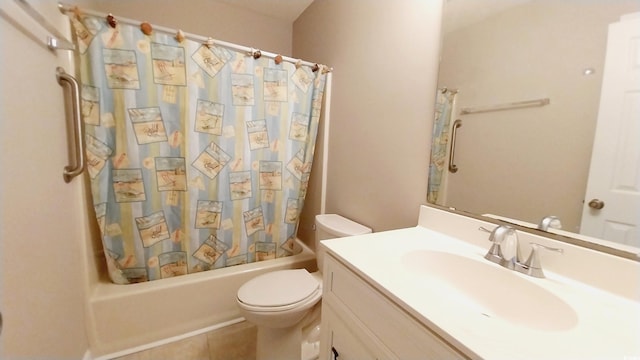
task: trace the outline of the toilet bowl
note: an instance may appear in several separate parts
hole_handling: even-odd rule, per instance
[[[289,270],[280,270],[257,276],[241,286],[237,294],[237,302],[241,312],[247,321],[257,325],[258,334],[256,356],[257,360],[274,359],[303,359],[304,351],[304,360],[316,358],[319,348],[317,343],[320,312],[320,302],[322,294],[322,276],[321,271],[310,273],[305,269],[293,269]],[[322,269],[324,253],[319,244],[320,240],[370,233],[371,229],[336,214],[316,215],[316,256],[318,263],[318,269]],[[311,339],[303,339],[303,327],[306,334],[310,334]]]
[[[256,324],[267,324],[272,328],[281,328],[293,326],[300,322],[310,308],[317,304],[321,297],[322,293],[321,283],[303,268],[293,270],[280,270],[261,275],[245,283],[238,291],[237,297],[240,308],[244,310],[245,319]]]

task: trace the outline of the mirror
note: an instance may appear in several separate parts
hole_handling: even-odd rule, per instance
[[[584,204],[599,108],[609,24],[618,22],[621,15],[640,12],[640,0],[557,1],[553,0],[448,0],[445,4],[436,119],[446,118],[450,111],[450,121],[439,129],[434,125],[434,144],[429,182],[429,203],[480,215],[487,215],[535,229],[543,217],[553,215],[560,219],[561,230],[550,227],[549,231],[590,243],[594,234],[581,234],[583,211],[588,215],[595,212]],[[634,254],[640,253],[640,233],[636,229],[627,239],[613,243],[609,239],[593,240],[598,243]],[[443,170],[440,178],[435,168]],[[455,172],[448,171],[450,164]]]

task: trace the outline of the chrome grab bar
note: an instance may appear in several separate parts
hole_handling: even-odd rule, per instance
[[[65,82],[68,84],[71,91],[71,99],[73,119],[73,123],[71,127],[73,129],[74,141],[74,146],[75,164],[71,165],[65,166],[63,173],[64,182],[69,183],[75,177],[81,174],[84,170],[85,165],[84,158],[84,144],[82,136],[83,131],[83,123],[81,115],[81,110],[80,87],[78,81],[72,76],[65,72],[63,68],[57,66],[56,73],[57,82],[63,87]]]
[[[462,126],[462,120],[458,119],[454,121],[450,146],[449,167],[448,165],[449,172],[454,173],[458,172],[458,167],[454,162],[457,133],[457,129]]]

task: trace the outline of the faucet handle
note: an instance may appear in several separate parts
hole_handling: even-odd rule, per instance
[[[482,226],[478,228],[478,230],[489,233],[493,232],[492,231]]]
[[[537,229],[545,231],[548,231],[549,228],[557,229],[561,229],[562,228],[562,224],[559,218],[556,216],[550,215],[552,216],[547,216],[542,219],[541,219],[540,223],[537,228]]]
[[[530,275],[534,277],[543,278],[545,277],[542,268],[540,260],[539,251],[540,248],[550,251],[556,252],[562,254],[564,249],[546,246],[538,243],[530,243],[532,249],[530,254],[528,258],[522,266],[518,267],[518,270],[523,273]]]
[[[491,233],[489,239],[492,243],[491,247],[484,257],[486,259],[497,264],[501,264],[502,258],[500,250],[500,241],[495,240],[492,231],[488,229],[483,227],[479,227],[478,231],[479,230],[486,232]]]
[[[489,240],[494,243],[501,243],[507,235],[514,233],[515,229],[510,226],[506,225],[499,225],[492,230],[490,230],[484,227],[479,227],[478,231],[479,230],[490,233]]]
[[[495,230],[490,230],[484,227],[479,227],[479,230],[490,233],[489,239],[492,243],[491,247],[485,256],[485,259],[498,264],[502,264],[504,258],[501,249],[501,244],[507,234],[514,232],[514,229],[508,226],[504,225],[500,225],[493,229]]]

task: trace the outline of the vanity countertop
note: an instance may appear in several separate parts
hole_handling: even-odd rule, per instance
[[[484,259],[490,242],[485,248],[421,226],[325,241],[321,242],[329,252],[378,290],[398,304],[408,313],[471,358],[500,359],[640,359],[640,299],[630,299],[549,271],[545,271],[546,279],[535,278],[503,268]],[[558,327],[551,326],[545,330],[545,316],[550,316],[548,324],[554,324],[559,318],[552,314],[531,314],[539,319],[538,326],[526,326],[491,315],[466,297],[464,292],[438,282],[427,276],[411,270],[411,266],[419,265],[420,255],[435,252],[439,254],[448,253],[482,262],[520,278],[516,281],[530,282],[551,293],[570,308],[563,321]],[[504,297],[507,306],[511,306],[510,299],[515,299],[517,288],[497,281],[490,290]],[[473,284],[477,280],[470,276],[460,287],[463,291],[466,285]],[[611,277],[626,275],[611,273]]]

